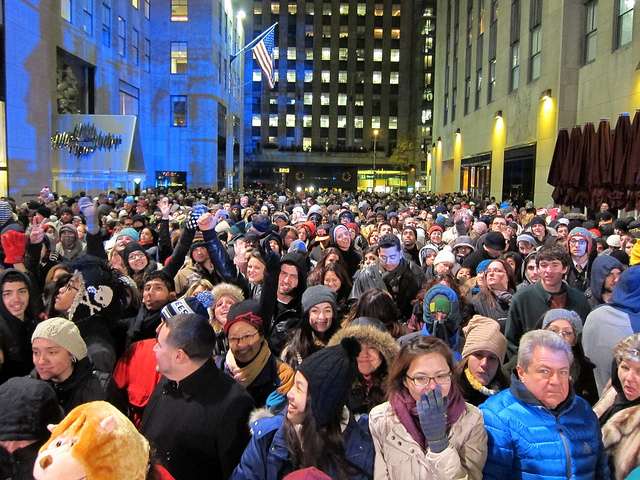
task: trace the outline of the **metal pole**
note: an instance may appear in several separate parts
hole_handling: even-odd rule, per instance
[[[377,143],[377,139],[379,132],[377,129],[373,131],[374,137],[374,145],[373,166],[373,192],[375,192],[376,170],[376,157]]]

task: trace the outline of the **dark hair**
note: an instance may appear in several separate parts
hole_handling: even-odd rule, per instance
[[[5,274],[2,280],[2,286],[6,283],[22,282],[23,283],[28,287],[30,286],[25,278],[25,274],[22,273],[18,271],[13,271]]]
[[[561,261],[563,267],[568,267],[571,261],[570,257],[565,248],[557,244],[552,243],[543,245],[536,253],[536,264],[538,267],[541,261],[553,261],[557,260]]]
[[[372,244],[363,250],[363,258],[364,260],[364,256],[368,253],[373,253],[377,256],[379,256],[379,245],[377,244]]]
[[[338,248],[334,247],[327,247],[323,252],[321,257],[313,271],[312,271],[308,277],[308,285],[310,286],[323,284],[324,274],[323,270],[326,265],[326,260],[329,256],[333,254],[338,256],[338,262],[346,271],[347,266],[345,261],[343,257],[340,253]]]
[[[400,251],[402,250],[399,239],[396,235],[390,234],[385,234],[379,239],[378,244],[379,249],[385,249],[395,247]]]
[[[398,338],[405,333],[405,328],[398,320],[400,314],[396,305],[389,292],[380,288],[373,288],[365,291],[352,306],[350,311],[345,317],[343,324],[348,325],[354,320],[360,317],[368,317],[378,319],[386,326],[388,331],[394,338]]]
[[[389,396],[394,393],[399,394],[406,388],[404,381],[408,370],[412,362],[421,356],[431,353],[438,353],[444,357],[452,374],[451,383],[455,383],[454,361],[451,349],[441,340],[435,337],[419,335],[413,338],[403,345],[395,361],[390,368],[387,390]]]
[[[146,225],[140,230],[140,234],[145,230],[149,230],[153,238],[152,244],[157,246],[159,237],[159,232],[151,226],[150,225]]]
[[[338,480],[348,480],[353,474],[345,458],[344,441],[340,417],[333,417],[324,427],[318,424],[312,410],[310,395],[307,394],[305,414],[299,430],[286,416],[283,425],[283,435],[286,447],[291,456],[290,460],[294,471],[313,466],[324,472],[333,471],[337,473]]]
[[[508,278],[507,287],[509,291],[515,292],[516,288],[516,282],[514,272],[511,266],[507,261],[502,258],[498,258],[490,261],[489,265],[494,262],[497,262],[501,264],[505,270]],[[488,290],[486,279],[485,278],[485,283],[482,290]]]
[[[192,360],[205,360],[211,357],[215,346],[216,336],[207,318],[194,314],[178,314],[165,319],[165,324],[169,331],[167,337],[167,341],[174,347],[183,350],[188,357]]]
[[[299,326],[288,332],[287,339],[287,348],[282,358],[288,365],[295,366],[312,354],[324,348],[334,334],[339,330],[340,326],[337,316],[337,311],[333,311],[331,324],[325,332],[321,333],[314,331],[310,324],[309,317],[309,313],[304,314]]]
[[[500,258],[505,260],[512,259],[516,265],[514,270],[512,268],[515,279],[516,284],[522,283],[521,273],[522,269],[523,257],[518,253],[511,251],[507,251],[500,256]]]
[[[341,283],[340,289],[337,291],[338,297],[338,303],[340,303],[344,300],[348,298],[352,288],[352,282],[344,266],[338,262],[334,262],[326,265],[322,270],[321,277],[322,275],[322,282],[324,285],[324,279],[327,272],[333,272],[337,276]]]
[[[163,282],[169,291],[170,292],[175,291],[175,284],[174,279],[161,270],[154,270],[156,271],[151,271],[145,274],[143,285],[146,285],[149,281],[158,279]]]

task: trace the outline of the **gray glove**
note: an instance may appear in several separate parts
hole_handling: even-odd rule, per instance
[[[426,396],[423,392],[420,401],[417,401],[417,407],[420,423],[424,434],[428,442],[430,450],[435,453],[441,453],[449,444],[446,428],[448,397],[443,397],[440,386],[436,386],[435,390],[430,390]]]

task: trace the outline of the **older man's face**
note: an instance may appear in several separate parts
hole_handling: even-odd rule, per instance
[[[548,409],[555,409],[560,403],[566,399],[569,393],[570,369],[570,362],[565,352],[561,351],[552,350],[545,347],[537,346],[534,350],[533,360],[526,370],[519,365],[517,367],[518,376],[528,390]]]

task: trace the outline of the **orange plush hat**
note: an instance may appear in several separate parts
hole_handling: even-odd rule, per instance
[[[149,461],[149,445],[146,439],[137,431],[132,423],[118,410],[109,403],[102,401],[96,401],[81,405],[72,410],[59,425],[54,428],[50,440],[42,446],[34,467],[34,477],[38,480],[58,480],[68,478],[85,478],[89,480],[142,480],[146,478]]]

